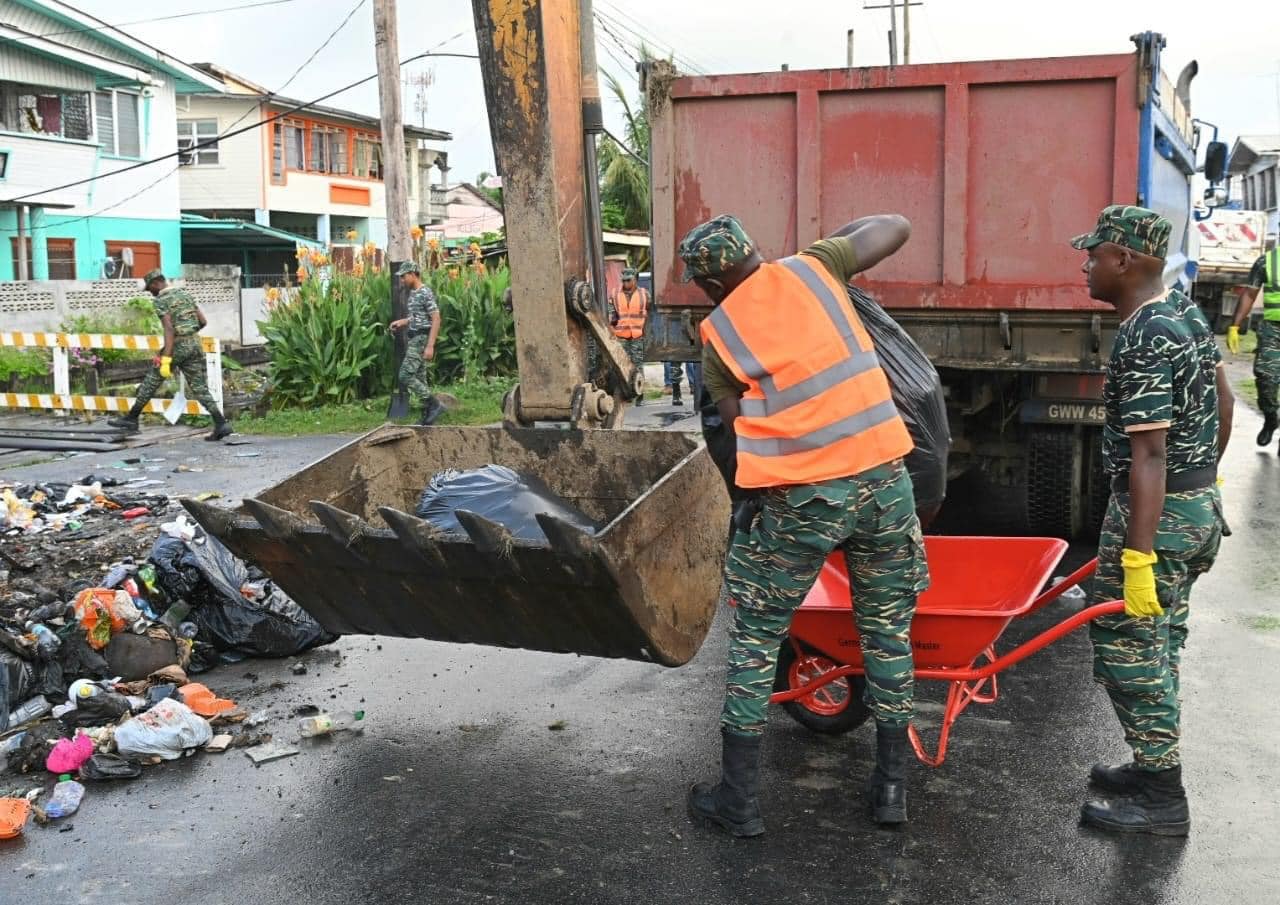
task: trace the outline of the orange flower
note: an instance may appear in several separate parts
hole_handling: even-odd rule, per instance
[[[306,281],[308,273],[305,266],[300,266],[296,272],[296,278],[300,284]]]
[[[363,260],[355,260],[352,271],[353,275],[359,277],[363,275],[365,271],[365,266]]]
[[[435,250],[439,249],[440,245],[440,240],[434,237],[427,240],[427,244],[430,249]]]
[[[415,225],[411,227],[410,233],[413,240],[418,241],[423,238],[424,232],[421,226]]]
[[[357,230],[353,229],[346,230],[346,240],[353,241],[357,238],[358,234]]]
[[[375,243],[371,240],[365,242],[363,246],[363,252],[366,257],[371,259],[376,255],[377,247]]]
[[[308,256],[309,250],[305,245],[298,244],[296,248],[295,255],[296,259],[300,262]]]

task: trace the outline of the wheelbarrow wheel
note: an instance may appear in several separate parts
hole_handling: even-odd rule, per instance
[[[797,722],[811,731],[826,734],[842,734],[858,727],[872,716],[863,699],[865,683],[863,676],[848,676],[836,680],[803,697],[782,704],[785,711]],[[775,691],[784,691],[799,687],[824,673],[837,668],[839,664],[822,654],[804,647],[798,656],[789,638],[784,640],[780,650],[775,681]]]

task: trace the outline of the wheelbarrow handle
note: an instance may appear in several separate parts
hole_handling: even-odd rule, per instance
[[[1029,615],[1038,611],[1061,597],[1064,593],[1095,574],[1098,566],[1098,558],[1094,557],[1061,581],[1043,592],[1034,602],[1025,615]]]

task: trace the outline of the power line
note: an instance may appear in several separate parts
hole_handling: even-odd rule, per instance
[[[625,30],[637,35],[660,49],[665,48],[673,58],[683,56],[684,62],[705,74],[706,68],[695,62],[689,54],[677,55],[671,42],[665,40],[650,27],[616,4],[598,0],[597,7],[602,6],[606,10],[603,14],[617,24],[621,25]],[[710,62],[720,69],[725,69],[723,62],[711,57]],[[701,59],[707,56],[699,51],[698,56]]]
[[[365,5],[366,0],[358,0],[355,6],[349,11],[347,15],[312,54],[300,65],[283,85],[269,96],[277,95],[290,85],[296,77],[328,46],[342,29],[348,24],[359,9]]]
[[[233,130],[216,137],[197,142],[187,148],[134,164],[124,168],[95,176],[5,199],[1,203],[10,204],[38,196],[80,186],[181,156],[215,144],[221,139],[233,137],[269,124],[297,113],[376,79],[375,73],[312,100],[297,104],[284,111],[274,114],[243,128]],[[401,66],[422,59],[433,57],[442,57],[478,59],[478,54],[424,52],[400,61]]]
[[[249,3],[236,6],[191,11],[112,24],[99,21],[100,25],[82,27],[29,35],[30,38],[44,38],[84,33],[96,33],[107,29],[118,30],[128,26],[158,22],[273,6],[296,2],[298,0],[259,0],[259,2]]]
[[[637,34],[635,30],[625,25],[601,12],[595,11],[596,23],[622,48],[627,55],[639,62],[634,52],[626,41],[619,37],[614,29],[624,32],[636,39],[637,43],[651,45],[660,52],[665,51],[672,59],[683,67],[697,74],[705,74],[706,70],[692,60],[677,55],[673,49],[651,40],[647,40],[644,36]]]

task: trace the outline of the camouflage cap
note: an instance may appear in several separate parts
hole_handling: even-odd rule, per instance
[[[1077,249],[1086,250],[1108,241],[1120,245],[1142,254],[1162,259],[1166,257],[1169,239],[1172,228],[1170,221],[1152,210],[1132,205],[1112,205],[1103,209],[1092,232],[1075,237],[1070,243]]]
[[[627,267],[622,270],[621,277],[623,280],[636,279],[636,272],[634,268]]]
[[[153,281],[166,279],[163,271],[157,268],[150,271],[143,276],[144,285],[148,285]]]
[[[420,269],[419,265],[411,261],[403,262],[396,273],[396,277],[402,277],[410,273],[420,275]]]
[[[691,229],[680,243],[678,253],[686,266],[681,281],[688,282],[696,277],[716,277],[751,257],[755,250],[753,243],[736,217],[729,215],[720,215]]]

